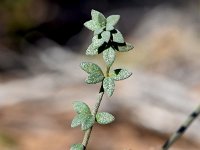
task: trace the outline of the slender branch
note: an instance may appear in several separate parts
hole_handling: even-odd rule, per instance
[[[110,66],[107,66],[106,75],[107,78],[109,76]]]
[[[93,116],[96,116],[97,113],[101,103],[104,93],[104,91],[101,91],[101,88],[100,91],[100,92],[98,96],[97,102],[94,107],[93,112],[92,111]],[[84,145],[84,150],[86,150],[87,145],[90,137],[93,126],[92,127],[88,129],[85,133],[82,143],[83,147]]]
[[[92,115],[95,117],[97,113],[99,108],[104,94],[103,83],[102,84],[100,88],[99,93],[96,104],[95,105],[93,110]],[[82,143],[83,147],[84,145],[84,150],[86,150],[87,145],[92,131],[93,126],[91,127],[85,132],[84,137]],[[110,71],[110,67],[107,67],[106,72],[106,76],[108,76]]]
[[[173,135],[172,133],[172,136],[166,141],[161,150],[168,150],[171,146],[171,145],[177,141],[185,132],[189,127],[193,121],[197,118],[200,113],[200,104],[189,116],[185,121],[180,127]]]

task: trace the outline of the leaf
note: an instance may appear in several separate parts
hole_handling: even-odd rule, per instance
[[[119,51],[122,52],[126,52],[134,48],[131,44],[127,43],[126,44],[125,46],[118,46]]]
[[[79,115],[77,115],[77,117],[76,115],[72,121],[71,126],[73,128],[74,128],[80,125],[81,125],[81,118],[80,120]]]
[[[126,79],[127,78],[131,76],[133,74],[125,69],[115,69],[111,74],[112,78],[117,81]]]
[[[77,101],[73,102],[73,107],[75,111],[79,114],[91,114],[91,113],[90,109],[86,103],[80,101]]]
[[[87,114],[83,113],[84,114],[78,114],[77,117],[76,115],[72,121],[71,126],[73,128],[74,128],[82,124],[85,119],[87,116]]]
[[[82,123],[81,129],[84,131],[88,129],[93,126],[93,125],[95,122],[95,117],[93,116],[94,115],[88,114]]]
[[[115,59],[115,50],[111,47],[109,47],[109,48],[103,51],[103,58],[107,65],[110,67],[113,63]]]
[[[82,62],[80,65],[82,69],[88,73],[89,73],[89,75],[87,79],[86,78],[86,83],[91,84],[95,84],[100,82],[104,79],[104,75],[101,69],[98,65],[95,64],[90,62]]]
[[[90,44],[86,51],[86,55],[97,55],[98,53],[98,49],[95,49],[93,45],[94,44]]]
[[[103,45],[104,41],[104,39],[102,38],[98,38],[98,35],[95,35],[92,39],[92,43],[94,48],[96,49]]]
[[[94,35],[98,35],[98,34],[102,33],[105,28],[106,27],[103,27],[94,31]]]
[[[86,22],[85,21],[84,26],[90,30],[94,31],[98,29],[100,27],[92,20],[90,20]]]
[[[107,20],[107,24],[111,26],[113,26],[117,24],[120,18],[120,16],[118,15],[113,15],[109,16],[106,20]]]
[[[106,19],[104,15],[98,11],[94,10],[92,10],[91,13],[92,19],[95,23],[101,27],[105,26],[106,22]]]
[[[121,31],[115,30],[118,32],[114,34],[112,34],[113,38],[113,41],[117,43],[124,43],[124,39],[121,33],[119,32]]]
[[[82,62],[80,65],[81,68],[85,71],[90,74],[96,74],[94,73],[103,74],[102,70],[101,69],[98,65],[91,62]]]
[[[101,33],[102,39],[105,41],[103,42],[107,42],[107,44],[110,39],[111,35],[109,31],[105,31]]]
[[[101,113],[97,113],[96,117],[96,121],[100,124],[108,124],[114,121],[115,119],[113,115],[109,113],[105,112],[99,112]]]
[[[84,150],[84,146],[81,144],[73,144],[70,149],[71,150]]]
[[[93,73],[95,74],[90,74],[86,80],[85,81],[86,83],[91,84],[95,84],[100,82],[103,81],[104,77],[103,73]]]
[[[110,31],[114,29],[114,27],[110,25],[107,24],[106,27],[106,31]]]
[[[113,78],[109,77],[105,77],[107,78],[104,78],[103,83],[103,87],[106,93],[110,96],[112,96],[113,92],[114,92],[115,84]]]
[[[95,122],[95,118],[92,114],[88,114],[84,113],[83,114],[79,114],[73,118],[75,119],[72,120],[71,127],[73,128],[78,126],[81,125],[81,129],[84,130],[86,130],[93,126],[93,125]]]

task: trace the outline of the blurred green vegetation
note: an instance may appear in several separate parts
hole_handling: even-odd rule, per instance
[[[3,147],[4,149],[4,147],[9,150],[13,149],[11,148],[16,148],[17,147],[17,143],[15,139],[12,137],[10,137],[12,136],[8,134],[0,131],[0,147]]]
[[[4,45],[3,46],[13,50],[18,50],[18,49],[26,31],[34,27],[41,22],[42,19],[41,16],[45,10],[46,9],[42,9],[46,6],[41,4],[45,1],[44,0],[38,1],[40,0],[0,0],[0,27],[1,25],[0,32],[0,45]]]
[[[32,27],[35,22],[33,18],[31,16],[29,12],[32,4],[33,2],[33,0],[14,0],[16,1],[10,0],[1,0],[0,2],[0,6],[1,18],[2,20],[5,24],[6,25],[5,28],[7,31],[13,31],[20,28],[26,29]]]

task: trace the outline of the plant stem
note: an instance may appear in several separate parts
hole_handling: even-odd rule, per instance
[[[95,105],[92,113],[94,117],[95,117],[97,113],[101,103],[104,93],[104,91],[101,91],[101,88],[100,91],[100,92],[98,96],[97,103]],[[82,142],[83,147],[84,145],[84,150],[86,150],[87,145],[90,137],[93,126],[87,130],[84,135],[83,141]]]
[[[100,106],[104,93],[103,85],[103,81],[102,83],[99,91],[99,93],[96,104],[95,104],[92,114],[95,118],[96,116],[96,115]],[[84,150],[86,150],[87,145],[90,137],[93,126],[91,127],[85,132],[84,137],[82,143],[83,147],[84,145]],[[110,68],[111,67],[107,67],[106,70],[106,77],[107,77],[109,76]]]
[[[106,75],[107,78],[109,75],[110,70],[110,66],[107,66]]]
[[[172,133],[172,136],[166,141],[161,150],[168,150],[171,146],[171,145],[177,141],[185,132],[194,120],[197,118],[200,113],[200,104],[189,116],[185,121],[180,127],[173,135]]]

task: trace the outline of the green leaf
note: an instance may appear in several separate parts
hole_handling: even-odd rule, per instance
[[[88,129],[93,126],[93,125],[95,122],[95,117],[93,116],[94,115],[88,114],[82,123],[81,129],[84,131]]]
[[[95,74],[90,74],[86,80],[84,81],[88,84],[95,84],[100,82],[103,81],[104,77],[103,73],[93,73]]]
[[[77,115],[77,117],[76,115],[72,121],[71,126],[73,128],[74,128],[80,125],[81,125],[81,119],[79,115]]]
[[[115,59],[115,50],[111,47],[109,47],[109,48],[103,51],[103,58],[107,65],[110,67],[113,63]]]
[[[107,44],[110,39],[111,35],[109,31],[105,31],[101,33],[102,39],[105,41],[103,42],[107,42]]]
[[[86,113],[87,114],[84,113],[82,114],[78,114],[77,117],[76,115],[72,121],[71,126],[73,128],[74,128],[82,124],[85,119],[86,118],[88,114]]]
[[[106,31],[110,31],[114,29],[114,27],[110,25],[107,24],[106,27]]]
[[[95,35],[92,39],[92,43],[94,48],[97,49],[101,46],[103,45],[104,41],[104,39],[102,38],[98,38],[98,35]]]
[[[92,20],[90,20],[86,22],[85,21],[84,26],[90,30],[94,31],[98,29],[100,27]]]
[[[98,53],[98,49],[95,49],[93,45],[94,44],[90,44],[86,51],[86,55],[97,55]]]
[[[84,150],[84,146],[81,144],[73,144],[70,149],[71,150]]]
[[[109,16],[106,20],[107,20],[107,24],[111,26],[113,26],[117,24],[120,18],[120,16],[118,15],[113,15]]]
[[[124,43],[124,39],[121,33],[119,33],[121,32],[117,30],[117,33],[112,34],[113,38],[113,41],[117,43]]]
[[[114,80],[119,81],[119,80],[123,80],[131,76],[133,74],[125,69],[115,69],[111,74],[111,76]]]
[[[86,130],[93,126],[93,125],[95,122],[95,118],[92,114],[88,114],[82,113],[84,114],[79,114],[73,118],[75,119],[72,120],[71,127],[73,128],[78,126],[81,125],[81,128],[82,130]]]
[[[113,115],[109,113],[105,112],[99,112],[101,113],[97,113],[96,117],[96,121],[100,124],[108,124],[114,121],[115,119]]]
[[[73,102],[73,107],[75,111],[79,114],[91,114],[91,113],[90,109],[86,103],[80,101],[77,101]]]
[[[105,91],[108,95],[108,96],[112,96],[114,91],[115,85],[113,78],[109,77],[105,77],[107,78],[104,78],[103,83],[103,87]]]
[[[91,62],[82,62],[80,65],[81,68],[85,71],[90,74],[103,74],[102,70],[101,69],[98,65]]]
[[[122,52],[126,52],[134,48],[131,44],[127,43],[126,44],[125,46],[118,46],[119,51]]]
[[[98,11],[94,10],[91,11],[92,20],[96,21],[94,22],[96,23],[101,27],[105,26],[106,22],[106,19],[104,15]]]
[[[94,31],[94,35],[98,35],[98,34],[102,33],[105,28],[106,27],[103,27]]]

